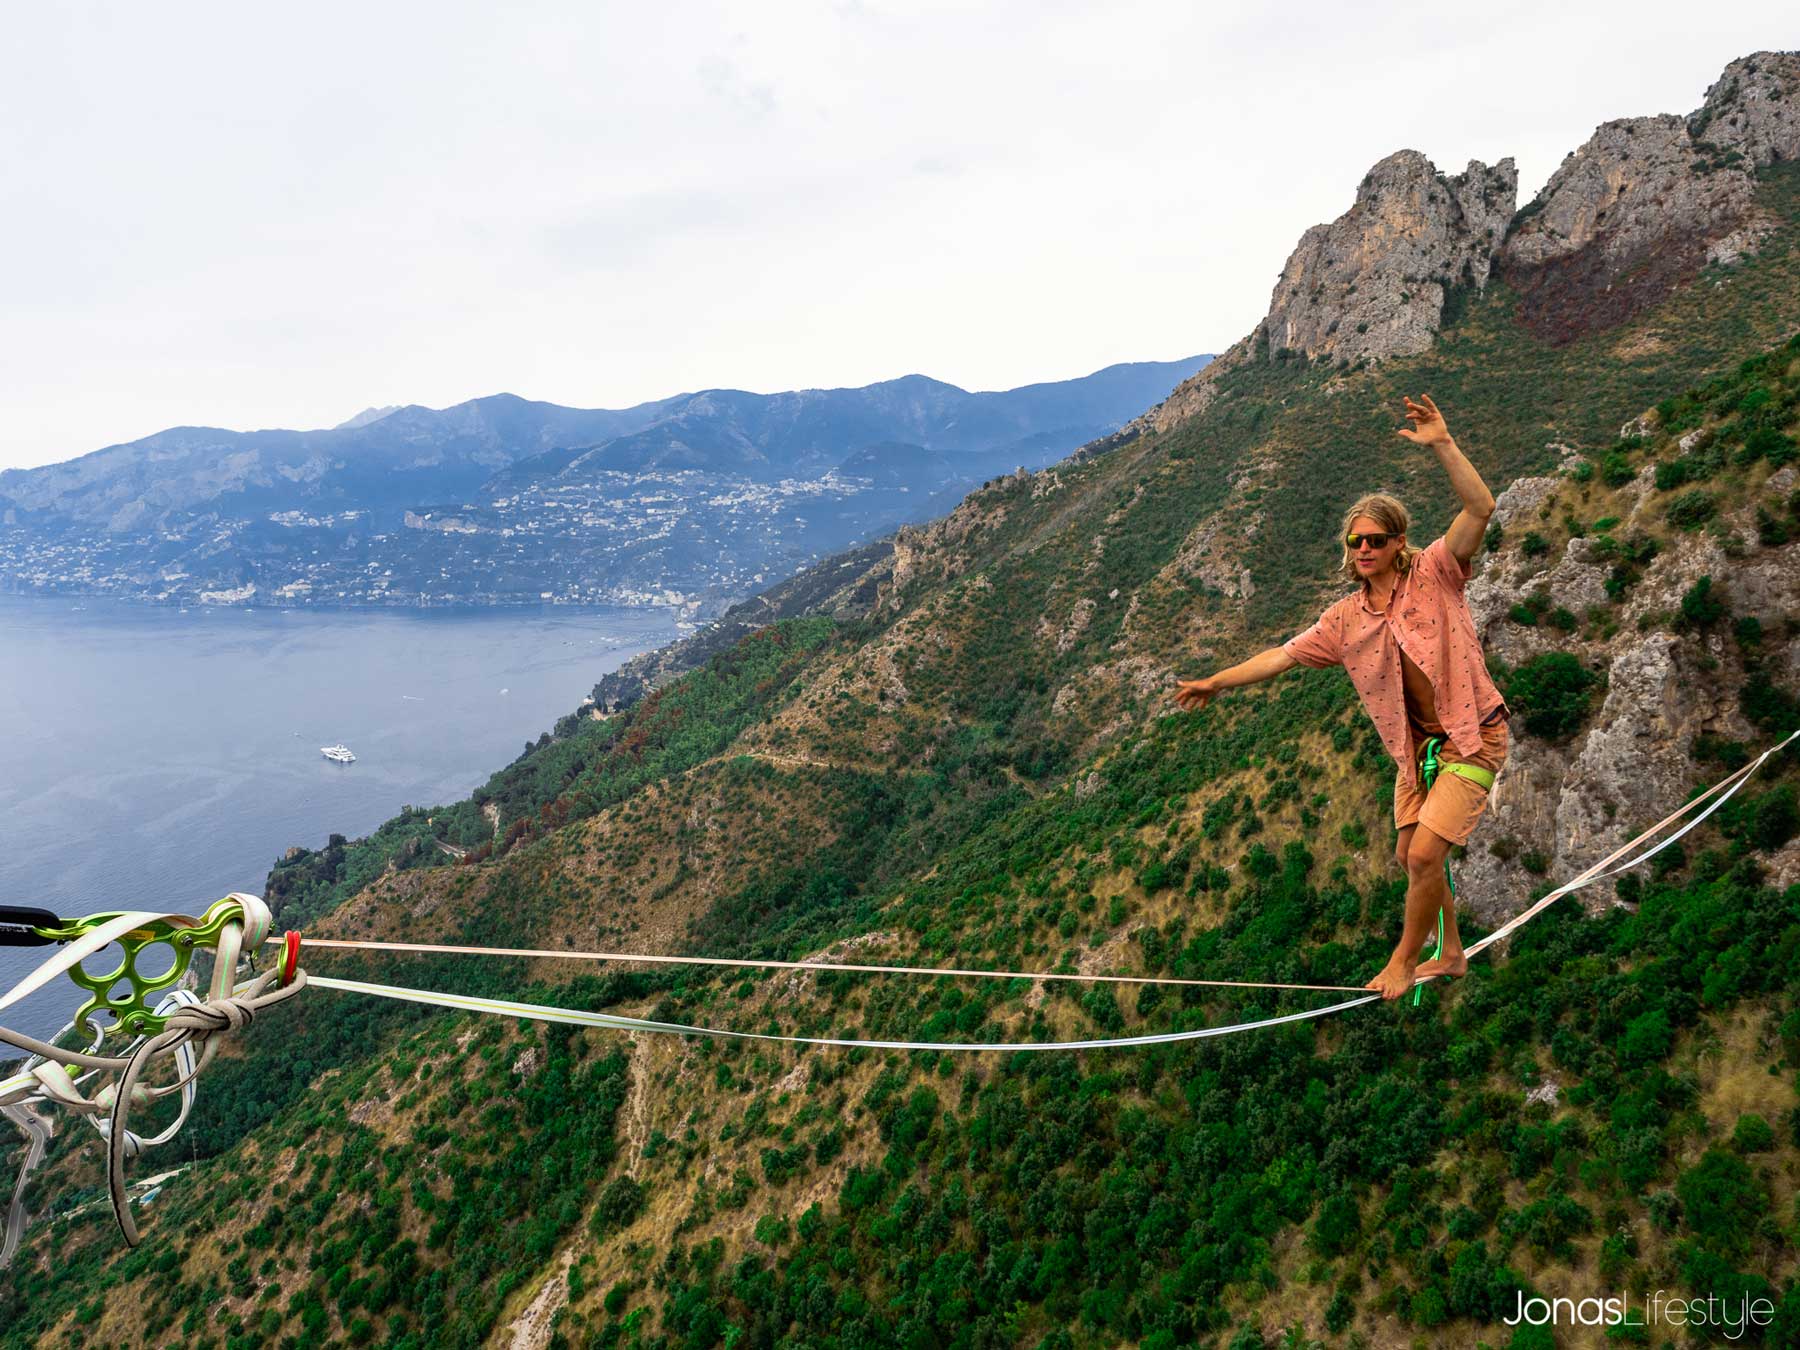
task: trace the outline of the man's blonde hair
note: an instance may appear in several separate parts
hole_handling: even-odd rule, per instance
[[[1343,548],[1341,568],[1346,575],[1357,580],[1366,587],[1369,582],[1356,571],[1353,552],[1345,542],[1354,521],[1360,517],[1375,520],[1382,530],[1390,534],[1405,535],[1409,532],[1410,518],[1408,510],[1397,498],[1385,493],[1371,493],[1359,499],[1343,517],[1339,538]],[[1413,561],[1422,550],[1408,543],[1402,546],[1395,565],[1399,573],[1403,575],[1410,570]]]

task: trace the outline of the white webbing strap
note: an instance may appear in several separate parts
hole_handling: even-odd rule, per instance
[[[557,1007],[450,994],[365,982],[314,976],[309,980],[314,986],[464,1011],[600,1028],[743,1039],[821,1046],[933,1051],[1061,1051],[1123,1048],[1196,1040],[1321,1017],[1380,999],[1374,992],[1320,1008],[1234,1024],[1141,1036],[1060,1042],[994,1042],[988,1043],[893,1041],[785,1035],[708,1028]],[[1798,730],[1655,824],[1467,949],[1470,956],[1507,936],[1563,896],[1636,866],[1670,845],[1719,808],[1769,758],[1800,736]],[[1709,798],[1717,798],[1677,832],[1636,857],[1608,870],[1610,864]],[[556,956],[562,953],[517,951],[510,954]],[[456,948],[432,947],[427,950],[455,952]],[[805,963],[769,963],[780,968]],[[922,974],[917,967],[892,968]],[[1420,984],[1440,977],[1422,976]]]
[[[702,1027],[565,1008],[449,994],[325,977],[311,976],[309,982],[312,986],[430,1005],[448,1009],[599,1028],[765,1041],[819,1046],[938,1051],[1060,1051],[1119,1048],[1186,1041],[1324,1016],[1380,997],[1373,993],[1326,1007],[1244,1023],[1143,1036],[1064,1042],[1003,1042],[987,1043],[900,1041],[784,1035]]]
[[[1720,807],[1769,759],[1800,737],[1800,728],[1796,730],[1724,779],[1691,798],[1688,802],[1582,873],[1578,877],[1549,893],[1466,950],[1471,955],[1506,937],[1564,895],[1606,877],[1616,875],[1638,865],[1674,843]],[[1603,870],[1642,841],[1673,822],[1720,791],[1718,799],[1673,834],[1642,854],[1608,870]]]
[[[1053,971],[1015,971],[846,963],[808,960],[794,961],[655,954],[484,947],[319,938],[308,937],[305,944],[312,948],[375,951],[392,953],[491,956],[621,963],[677,965],[813,972],[819,971],[1036,981],[1062,981],[1103,984],[1275,989],[1314,992],[1361,992],[1364,986],[1341,986]]]

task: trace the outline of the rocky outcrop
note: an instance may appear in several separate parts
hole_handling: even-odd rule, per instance
[[[1563,342],[1625,321],[1697,273],[1707,260],[1709,247],[1750,226],[1754,202],[1754,177],[1740,165],[1713,172],[1697,172],[1695,146],[1684,119],[1670,115],[1606,123],[1560,167],[1508,239],[1503,257],[1503,271],[1521,295],[1521,319],[1539,336]],[[1753,244],[1754,229],[1733,241],[1738,255]]]
[[[1256,587],[1251,571],[1240,555],[1226,552],[1221,544],[1229,537],[1231,523],[1222,512],[1209,517],[1193,530],[1183,542],[1172,567],[1181,573],[1192,576],[1231,599],[1244,601],[1255,593]],[[1254,517],[1243,530],[1240,540],[1253,538],[1261,521]]]
[[[1510,157],[1491,167],[1472,160],[1462,174],[1447,178],[1420,152],[1404,149],[1377,163],[1363,179],[1351,208],[1333,222],[1308,229],[1291,254],[1273,292],[1269,313],[1253,332],[1177,388],[1164,401],[1125,428],[1120,438],[1152,431],[1165,432],[1203,412],[1215,398],[1226,375],[1251,360],[1327,356],[1341,364],[1426,351],[1443,322],[1447,300],[1455,287],[1485,287],[1516,201],[1517,172]]]
[[[1250,359],[1254,346],[1254,334],[1241,340],[1198,372],[1177,386],[1163,402],[1153,407],[1104,442],[1096,443],[1095,449],[1105,449],[1149,432],[1164,432],[1200,414],[1212,401],[1224,376]],[[1083,457],[1079,451],[1075,458]]]
[[[1800,156],[1800,52],[1762,52],[1730,63],[1694,114],[1634,118],[1606,123],[1562,164],[1538,198],[1515,214],[1517,172],[1510,157],[1491,167],[1472,161],[1461,175],[1446,178],[1419,152],[1403,149],[1373,166],[1345,215],[1305,232],[1281,273],[1267,315],[1252,333],[1115,436],[1085,448],[1083,454],[1102,452],[1139,434],[1166,431],[1206,411],[1231,371],[1254,359],[1278,359],[1284,352],[1349,364],[1428,350],[1444,321],[1446,301],[1457,286],[1481,289],[1498,270],[1521,294],[1521,319],[1540,336],[1560,342],[1625,321],[1712,263],[1732,264],[1755,249],[1772,226],[1755,207],[1755,170]]]
[[[1800,157],[1800,52],[1764,52],[1732,61],[1707,93],[1703,106],[1688,118],[1688,129],[1698,145],[1728,154],[1733,151],[1742,154],[1755,168]]]
[[[1517,173],[1511,158],[1489,167],[1472,160],[1463,174],[1446,178],[1422,153],[1404,149],[1380,161],[1364,177],[1350,209],[1332,222],[1308,229],[1291,254],[1272,294],[1269,313],[1254,331],[1178,387],[1164,401],[1127,426],[1114,441],[1150,431],[1164,432],[1202,413],[1212,402],[1227,374],[1252,360],[1328,356],[1340,364],[1426,351],[1442,324],[1448,295],[1455,286],[1485,287],[1516,201]]]
[[[1755,171],[1777,160],[1800,158],[1800,53],[1762,53],[1733,62],[1709,91],[1704,106],[1686,118],[1667,115],[1606,122],[1559,167],[1537,199],[1519,213],[1502,251],[1501,269],[1521,295],[1521,317],[1538,336],[1561,342],[1622,323],[1697,274],[1707,262],[1732,262],[1753,249],[1774,223],[1760,218],[1755,207]]]
[[[1531,558],[1517,548],[1483,556],[1468,590],[1470,608],[1489,659],[1515,667],[1549,650],[1572,651],[1605,680],[1604,697],[1582,733],[1565,744],[1529,736],[1514,722],[1511,754],[1494,787],[1487,818],[1457,870],[1460,901],[1489,924],[1519,911],[1538,877],[1520,867],[1517,857],[1536,852],[1545,878],[1572,878],[1682,803],[1697,778],[1694,744],[1703,733],[1754,743],[1762,736],[1742,718],[1737,694],[1744,679],[1725,636],[1670,632],[1670,615],[1679,613],[1683,596],[1701,576],[1709,576],[1736,613],[1770,616],[1800,612],[1800,548],[1767,549],[1731,558],[1710,534],[1673,537],[1613,612],[1614,635],[1604,640],[1571,638],[1543,625],[1521,625],[1508,618],[1513,605],[1536,591],[1582,618],[1590,605],[1605,604],[1606,565],[1591,538],[1573,538],[1560,553]],[[1499,496],[1494,520],[1515,539],[1559,509],[1567,480],[1559,475],[1521,479]],[[1654,528],[1657,503],[1648,466],[1639,480],[1620,491],[1630,511],[1615,529],[1619,537]],[[1777,886],[1800,879],[1799,840],[1766,861]],[[1613,887],[1605,882],[1579,895],[1590,907],[1610,903]],[[1787,480],[1776,475],[1768,487],[1785,493]],[[1753,538],[1752,522],[1730,522]]]
[[[1428,349],[1440,325],[1449,288],[1460,284],[1483,288],[1516,202],[1517,172],[1510,158],[1491,168],[1472,160],[1463,174],[1448,179],[1420,152],[1404,149],[1378,162],[1362,180],[1352,208],[1333,222],[1308,229],[1287,261],[1261,328],[1271,358],[1285,350],[1311,357],[1327,355],[1341,362],[1414,354]]]

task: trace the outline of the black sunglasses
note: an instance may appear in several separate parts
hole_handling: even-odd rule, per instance
[[[1359,548],[1365,542],[1373,549],[1380,549],[1386,546],[1390,540],[1401,536],[1387,533],[1369,533],[1363,534],[1351,533],[1346,536],[1346,544],[1349,549],[1354,550]]]

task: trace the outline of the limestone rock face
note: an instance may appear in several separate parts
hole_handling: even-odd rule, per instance
[[[1764,52],[1732,61],[1707,93],[1703,106],[1688,118],[1688,129],[1697,144],[1741,153],[1757,168],[1800,157],[1800,52]]]
[[[1447,179],[1418,151],[1402,150],[1377,163],[1363,180],[1351,209],[1332,223],[1309,228],[1287,261],[1262,327],[1271,356],[1283,348],[1311,357],[1326,354],[1342,362],[1418,353],[1428,348],[1440,325],[1448,288],[1461,282],[1483,288],[1516,200],[1517,174],[1511,158],[1490,168],[1472,160],[1463,174]]]
[[[1718,713],[1702,684],[1686,668],[1674,637],[1657,631],[1629,643],[1614,654],[1607,668],[1608,691],[1593,725],[1573,755],[1559,792],[1553,869],[1558,876],[1573,876],[1608,855],[1636,831],[1660,818],[1681,801],[1692,769],[1687,751],[1695,734]]]
[[[1624,321],[1700,270],[1711,244],[1734,234],[1751,221],[1755,184],[1746,163],[1700,172],[1694,142],[1684,118],[1669,115],[1608,122],[1563,162],[1505,244],[1503,270],[1522,295],[1522,317],[1541,335],[1560,341]]]
[[[1539,853],[1547,863],[1545,878],[1571,879],[1681,804],[1696,778],[1693,744],[1703,732],[1755,743],[1762,735],[1742,718],[1736,694],[1745,677],[1723,636],[1669,632],[1668,615],[1679,612],[1683,595],[1703,576],[1710,576],[1735,613],[1774,616],[1800,612],[1800,547],[1768,548],[1734,559],[1708,534],[1678,535],[1656,556],[1616,610],[1613,637],[1574,641],[1544,625],[1522,626],[1507,618],[1512,605],[1539,589],[1581,617],[1589,603],[1605,603],[1606,562],[1590,538],[1574,538],[1559,552],[1531,560],[1516,548],[1483,556],[1468,589],[1470,609],[1489,660],[1516,666],[1548,650],[1568,650],[1606,679],[1603,699],[1582,733],[1564,744],[1525,734],[1522,719],[1514,721],[1508,760],[1495,784],[1488,813],[1456,871],[1460,900],[1490,925],[1523,909],[1536,879],[1513,859],[1514,851]],[[1510,539],[1537,525],[1546,506],[1555,515],[1559,476],[1521,479],[1498,498],[1495,517]],[[1624,491],[1637,499],[1617,528],[1619,537],[1653,528],[1658,501],[1646,475]],[[1779,887],[1800,879],[1800,840],[1768,858],[1771,883]],[[1578,893],[1579,902],[1594,908],[1612,902],[1611,882]],[[1728,521],[1744,539],[1754,537],[1754,521]]]
[[[1472,160],[1463,174],[1446,178],[1419,152],[1404,149],[1379,162],[1366,176],[1349,211],[1335,221],[1308,229],[1291,255],[1274,290],[1269,314],[1254,331],[1174,390],[1168,398],[1124,429],[1120,438],[1153,431],[1162,433],[1206,410],[1227,373],[1260,356],[1272,357],[1283,348],[1314,358],[1324,353],[1343,363],[1424,351],[1440,327],[1448,288],[1458,284],[1485,285],[1517,197],[1517,173],[1511,158],[1490,168]]]
[[[1749,181],[1744,173],[1728,172],[1701,177],[1693,172],[1694,144],[1684,118],[1668,115],[1618,120],[1604,124],[1558,168],[1535,203],[1533,214],[1519,222],[1506,246],[1506,262],[1523,267],[1538,266],[1596,246],[1619,258],[1641,250],[1646,240],[1660,237],[1674,218],[1693,228],[1738,218],[1748,206]]]
[[[1562,558],[1546,576],[1546,588],[1559,604],[1581,618],[1591,608],[1605,605],[1609,598],[1605,587],[1609,566],[1592,539],[1584,538],[1571,539]]]
[[[1483,288],[1493,272],[1500,271],[1521,295],[1521,317],[1539,336],[1560,342],[1624,322],[1712,263],[1730,265],[1756,249],[1772,225],[1755,208],[1755,171],[1773,162],[1800,158],[1800,52],[1762,52],[1731,62],[1694,113],[1609,121],[1565,160],[1537,200],[1516,214],[1517,173],[1510,157],[1491,167],[1472,160],[1462,174],[1447,178],[1417,151],[1401,150],[1374,165],[1345,215],[1304,233],[1276,284],[1268,314],[1252,333],[1115,436],[1095,445],[1102,450],[1143,433],[1167,431],[1207,409],[1228,373],[1248,361],[1290,352],[1347,363],[1425,351],[1442,325],[1447,291],[1455,285]]]
[[[1731,263],[1754,249],[1772,225],[1755,211],[1755,170],[1778,160],[1800,158],[1800,53],[1762,53],[1733,62],[1709,91],[1703,107],[1685,118],[1669,114],[1606,122],[1560,166],[1537,199],[1516,218],[1500,259],[1504,275],[1521,292],[1521,317],[1541,336],[1561,342],[1625,321],[1698,273],[1707,262]]]

